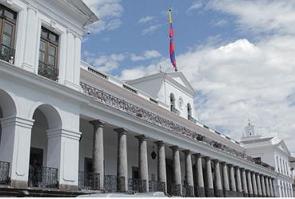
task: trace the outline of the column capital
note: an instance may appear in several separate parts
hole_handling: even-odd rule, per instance
[[[186,154],[192,154],[192,152],[190,150],[186,149],[182,151]]]
[[[194,157],[200,158],[198,157],[203,157],[201,153],[196,153],[192,155],[196,156]]]
[[[136,138],[140,141],[144,141],[148,139],[145,135],[138,135],[134,137]]]
[[[163,141],[159,140],[160,141],[155,141],[154,143],[159,146],[163,146],[165,143]]]
[[[123,128],[115,128],[114,131],[120,134],[125,134],[128,132]]]
[[[88,123],[91,123],[93,126],[98,127],[104,127],[105,123],[99,120],[93,120]]]
[[[169,147],[173,150],[179,150],[179,147],[175,145]]]

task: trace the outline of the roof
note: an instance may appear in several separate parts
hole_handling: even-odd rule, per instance
[[[63,0],[72,6],[79,12],[83,15],[87,16],[88,18],[88,20],[85,25],[88,25],[93,23],[99,20],[99,18],[94,14],[96,13],[92,12],[90,8],[81,0]]]
[[[194,95],[195,92],[194,89],[186,78],[183,74],[182,72],[174,72],[168,73],[160,72],[158,73],[146,76],[132,80],[127,80],[126,83],[131,85],[134,84],[142,82],[147,81],[154,79],[159,79],[157,78],[165,79],[169,81],[179,87],[183,90],[188,92],[189,94]],[[180,78],[180,79],[182,82],[177,81],[176,78]]]
[[[284,140],[281,139],[277,137],[268,137],[256,136],[252,136],[254,137],[249,137],[245,139],[245,138],[240,141],[241,144],[247,148],[252,145],[253,147],[255,144],[255,149],[257,146],[257,148],[269,146],[274,146],[285,152],[290,156],[291,155],[289,150],[284,141]],[[256,145],[259,144],[258,146]]]

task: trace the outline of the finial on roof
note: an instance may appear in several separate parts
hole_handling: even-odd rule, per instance
[[[245,137],[255,136],[254,125],[252,125],[250,119],[248,119],[248,124],[245,128]]]

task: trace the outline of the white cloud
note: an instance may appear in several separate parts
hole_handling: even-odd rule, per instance
[[[99,21],[93,24],[92,24],[88,27],[91,32],[96,33],[103,31],[110,31],[115,29],[121,26],[122,22],[120,18],[124,10],[121,4],[121,0],[83,0],[85,4],[89,6],[92,11],[99,17]]]
[[[143,30],[142,33],[142,35],[152,34],[153,33],[159,29],[160,29],[162,25],[160,24],[154,24],[152,25],[151,25]]]
[[[99,70],[105,72],[110,72],[115,69],[117,69],[120,65],[120,63],[126,59],[126,55],[121,53],[119,54],[101,55],[100,56],[96,55],[86,52],[84,52],[84,56],[85,61],[94,66]]]
[[[202,1],[197,1],[193,2],[191,6],[188,8],[187,12],[191,12],[192,11],[201,9],[204,5]]]
[[[140,24],[145,24],[150,22],[154,20],[156,18],[152,16],[146,16],[141,18],[138,20],[139,25]]]
[[[242,30],[249,30],[255,32],[273,32],[283,34],[295,34],[295,26],[293,25],[295,22],[295,1],[285,0],[276,1],[270,0],[260,0],[252,1],[242,0],[238,1],[234,0],[214,0],[209,3],[208,7],[212,9],[218,10],[235,16],[237,17],[237,22]]]
[[[150,59],[157,58],[161,57],[161,55],[158,51],[154,50],[148,50],[146,51],[142,54],[141,55],[131,54],[131,57],[130,57],[132,61],[142,61]]]
[[[295,121],[295,105],[291,106],[294,102],[295,90],[295,69],[294,65],[295,61],[295,38],[288,36],[271,37],[253,44],[246,39],[240,39],[222,46],[207,46],[203,48],[198,48],[177,56],[177,60],[179,68],[189,80],[198,93],[195,99],[196,105],[196,111],[200,120],[212,127],[224,129],[227,134],[236,139],[239,139],[243,132],[249,118],[256,124],[256,132],[269,136],[279,134],[280,137],[285,139],[288,144],[295,141],[292,135],[295,130],[294,119]],[[154,73],[158,71],[159,65],[163,65],[167,68],[171,68],[168,60],[164,60],[158,64],[150,65],[146,67],[143,66],[122,71],[120,78],[125,80],[137,78],[145,75]],[[295,151],[295,147],[290,145],[291,150]]]

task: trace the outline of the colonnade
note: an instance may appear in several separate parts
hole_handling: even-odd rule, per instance
[[[198,153],[196,154],[189,150],[182,150],[177,146],[169,146],[172,151],[173,163],[173,181],[171,185],[173,192],[172,194],[180,196],[185,194],[185,196],[216,197],[241,196],[248,197],[255,197],[259,196],[268,197],[274,197],[274,179],[268,176],[249,170],[237,165],[233,165],[220,160],[211,158]],[[127,150],[127,133],[125,129],[121,128],[114,129],[118,136],[117,155],[117,191],[124,192],[128,191],[128,173]],[[139,192],[149,192],[149,186],[148,160],[147,147],[147,138],[143,135],[135,136],[138,140],[138,157],[139,179]],[[100,174],[104,173],[103,163],[104,159],[103,150],[103,123],[99,121],[90,122],[95,126],[94,130],[93,163],[94,172]],[[158,182],[161,186],[162,191],[167,192],[166,156],[165,143],[161,141],[157,141],[157,170],[157,178]],[[184,152],[185,174],[185,179],[182,179],[181,162],[180,160],[181,152]],[[100,175],[100,181],[103,182],[104,175]],[[103,183],[100,183],[100,189],[104,190]]]

